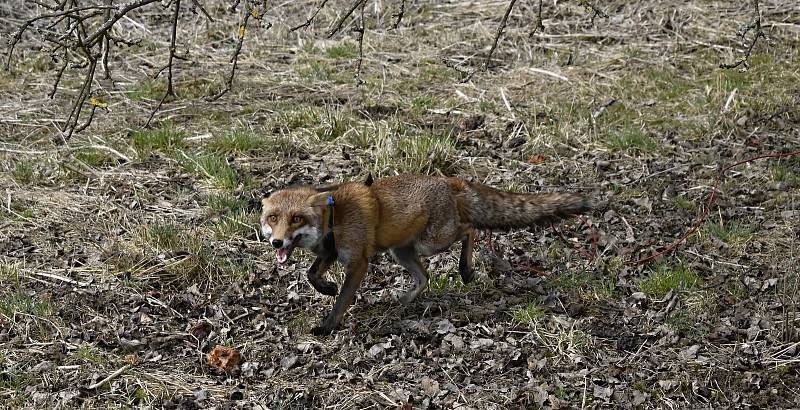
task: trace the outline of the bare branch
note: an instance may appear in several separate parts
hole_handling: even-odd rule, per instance
[[[743,56],[732,64],[722,63],[718,67],[725,69],[730,69],[742,66],[740,70],[744,71],[749,68],[748,61],[758,40],[762,38],[769,42],[769,38],[764,32],[762,28],[761,19],[758,0],[753,0],[754,12],[754,17],[752,22],[740,30],[739,35],[742,40],[742,44],[747,48]],[[752,31],[753,33],[753,37],[748,43],[747,34]]]
[[[456,63],[445,57],[441,57],[441,60],[444,65],[457,71],[462,77],[461,83],[464,83],[470,80],[474,75],[476,71],[475,69],[464,67]]]
[[[310,26],[314,19],[325,5],[329,1],[327,0],[323,0],[320,4],[316,9],[312,15],[308,18],[306,22],[297,26],[293,27],[289,30],[289,32],[293,32],[300,29],[301,28],[306,28]]]
[[[509,3],[496,34],[494,38],[493,44],[489,52],[483,65],[483,69],[484,71],[488,69],[492,56],[497,46],[500,37],[504,31],[506,27],[508,18],[517,0],[511,0]]]
[[[110,79],[110,71],[108,65],[108,59],[110,48],[110,44],[108,32],[103,35],[102,46],[102,66],[104,71],[104,75],[105,79]],[[110,18],[111,12],[111,8],[105,9],[104,18],[106,21]],[[114,0],[107,0],[108,6],[112,6]]]
[[[218,99],[232,89],[233,81],[238,63],[238,58],[241,52],[247,30],[247,28],[250,17],[257,19],[262,19],[263,13],[254,7],[253,8],[244,10],[238,31],[238,39],[236,47],[230,61],[232,65],[228,76],[225,83],[225,88],[213,96],[208,99],[213,101]],[[270,23],[267,28],[271,27]]]
[[[144,127],[148,127],[155,114],[160,108],[168,97],[174,97],[175,95],[173,85],[173,63],[176,53],[176,47],[177,29],[179,17],[179,12],[181,0],[174,0],[175,3],[172,21],[169,55],[167,67],[168,73],[166,92],[150,115]]]
[[[359,6],[366,2],[366,0],[356,0],[352,5],[350,9],[339,19],[332,30],[328,34],[328,38],[332,37],[341,29],[345,22],[354,12]]]
[[[92,56],[91,54],[86,56],[90,62],[83,84],[79,93],[74,100],[72,108],[62,130],[66,135],[63,137],[68,140],[76,130],[80,115],[83,105],[91,93],[91,86],[97,66],[97,56]],[[87,124],[82,128],[86,128]]]
[[[543,26],[542,10],[542,6],[543,0],[539,0],[538,7],[537,19],[534,25],[534,26],[533,30],[529,33],[529,37],[531,37],[535,35],[538,31],[544,31],[545,29],[544,24]]]
[[[54,98],[56,92],[59,84],[63,76],[63,74],[66,69],[69,62],[69,56],[68,51],[65,47],[64,51],[63,62],[56,75],[51,92],[47,95],[50,99]]]
[[[90,46],[94,45],[100,38],[102,36],[111,29],[116,22],[132,10],[158,1],[160,0],[132,0],[122,5],[115,14],[85,40],[85,45]]]
[[[397,29],[401,23],[404,16],[405,10],[405,0],[400,0],[400,3],[398,11],[394,14],[391,16],[396,19],[392,27],[393,29]]]
[[[359,24],[359,26],[353,30],[357,33],[358,38],[359,50],[359,56],[357,62],[357,67],[355,76],[356,80],[359,85],[364,83],[360,76],[361,76],[361,72],[363,60],[363,43],[365,32],[364,16],[364,12],[366,1],[363,1],[361,5]]]
[[[210,22],[214,22],[214,20],[208,13],[203,6],[203,5],[198,2],[198,0],[191,0],[192,4],[190,11],[195,14],[196,14],[196,8],[199,8],[201,12]]]
[[[7,53],[7,58],[5,66],[6,71],[10,68],[10,63],[13,52],[16,45],[21,39],[24,33],[30,25],[39,20],[59,17],[70,16],[70,15],[74,16],[81,11],[101,9],[107,8],[107,6],[88,6],[84,7],[78,7],[51,13],[42,14],[25,21],[16,32],[11,35],[11,40],[9,43],[9,49]]]

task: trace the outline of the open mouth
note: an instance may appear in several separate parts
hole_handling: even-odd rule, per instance
[[[279,264],[283,264],[287,262],[293,251],[296,246],[292,243],[287,246],[278,249],[276,253],[276,259]]]
[[[288,243],[276,251],[276,259],[279,265],[285,264],[289,259],[300,238],[299,235],[290,241],[287,241]]]

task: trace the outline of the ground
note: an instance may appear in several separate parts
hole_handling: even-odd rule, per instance
[[[719,68],[746,56],[739,32],[754,19],[751,2],[598,1],[607,19],[577,2],[543,2],[541,31],[536,29],[538,3],[518,2],[487,68],[482,68],[508,2],[408,2],[400,27],[391,29],[398,2],[368,2],[361,74],[355,78],[360,43],[351,22],[329,40],[326,34],[350,2],[330,1],[306,30],[288,31],[311,15],[318,2],[302,1],[270,5],[264,18],[250,22],[231,91],[217,100],[208,99],[224,87],[242,5],[234,12],[216,1],[204,2],[213,22],[183,9],[177,40],[174,99],[168,99],[146,128],[144,124],[166,89],[164,76],[152,78],[168,60],[170,10],[158,4],[119,22],[119,33],[142,41],[113,49],[109,80],[98,74],[93,95],[102,105],[89,127],[65,139],[60,130],[82,78],[81,68],[68,69],[53,99],[48,98],[58,66],[43,50],[36,33],[26,32],[0,77],[0,295],[0,402],[5,407],[324,408],[795,408],[800,406],[799,297],[800,157],[786,154],[800,150],[800,11],[793,0],[761,1],[760,12],[767,36],[754,46],[746,70]],[[457,273],[458,247],[429,259],[430,286],[414,303],[403,307],[392,296],[411,286],[411,276],[385,256],[376,257],[340,332],[316,338],[309,331],[332,306],[332,299],[314,292],[304,277],[312,256],[296,251],[291,264],[278,267],[257,229],[258,199],[267,191],[297,183],[316,184],[406,172],[454,175],[515,191],[574,191],[593,196],[596,210],[551,226],[479,235],[476,256],[477,282],[463,285]],[[243,355],[240,368],[228,374],[208,365],[206,355],[217,345],[233,347]],[[0,6],[1,33],[9,35],[35,10],[18,0]],[[340,267],[330,274],[341,283]]]

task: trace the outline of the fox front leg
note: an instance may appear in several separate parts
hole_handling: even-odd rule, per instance
[[[355,294],[363,279],[367,271],[368,261],[367,257],[361,257],[363,258],[350,260],[345,267],[346,272],[346,278],[332,310],[320,324],[312,329],[312,333],[317,336],[327,335],[333,332],[340,324],[347,309],[353,302]]]
[[[335,260],[336,258],[334,254],[327,253],[317,256],[309,270],[307,276],[310,283],[317,291],[325,295],[332,296],[337,296],[337,287],[335,283],[324,279],[324,274]]]

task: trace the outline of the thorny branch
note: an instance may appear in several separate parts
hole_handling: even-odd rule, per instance
[[[748,60],[757,42],[761,38],[769,42],[769,38],[763,31],[761,23],[761,17],[758,0],[753,0],[754,12],[754,17],[751,23],[741,29],[738,35],[742,38],[742,43],[746,48],[744,55],[740,59],[733,63],[721,63],[718,67],[725,69],[730,69],[742,66],[740,70],[744,71],[748,69]],[[753,33],[753,37],[748,43],[747,34],[752,31]]]

